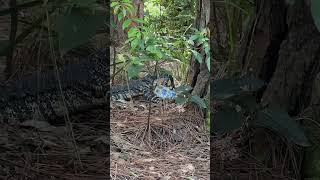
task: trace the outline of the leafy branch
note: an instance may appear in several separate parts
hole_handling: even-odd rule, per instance
[[[305,134],[303,129],[297,121],[289,116],[287,112],[274,104],[264,105],[257,103],[256,99],[254,94],[266,84],[260,80],[248,75],[242,77],[223,79],[215,80],[213,88],[214,95],[213,100],[220,103],[218,111],[213,114],[214,120],[212,123],[212,128],[214,132],[221,134],[229,132],[239,128],[245,124],[249,127],[263,127],[269,129],[285,138],[289,141],[291,141],[301,146],[311,146]]]

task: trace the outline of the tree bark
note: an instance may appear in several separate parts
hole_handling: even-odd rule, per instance
[[[123,30],[122,27],[123,20],[119,22],[116,14],[112,14],[110,17],[112,23],[113,21],[117,28],[110,28],[110,34],[112,38],[112,45],[110,48],[110,52],[111,56],[110,57],[110,61],[113,65],[111,73],[114,74],[117,68],[116,65],[116,57],[117,51],[120,47],[124,45],[124,44],[127,39],[127,34],[128,30]],[[144,15],[144,4],[143,0],[134,0],[133,3],[134,9],[135,7],[135,12],[132,13],[127,16],[130,18],[139,18],[143,19]],[[130,27],[134,27],[139,25],[138,23],[134,22],[133,22],[128,26]],[[115,78],[113,75],[112,82],[113,84],[114,82]]]
[[[200,62],[196,61],[194,56],[193,55],[190,61],[190,65],[188,71],[187,81],[193,88],[192,95],[197,95],[201,97],[202,97],[206,96],[209,84],[210,74],[210,73],[205,62],[206,56],[205,52],[201,49],[199,53],[201,53],[203,57],[203,63],[198,63]],[[197,17],[195,21],[195,28],[198,29],[205,28],[208,26],[210,15],[210,5],[209,7],[210,1],[208,0],[199,0],[197,6]]]
[[[255,72],[256,76],[268,83],[267,88],[260,92],[261,103],[268,104],[274,103],[287,110],[290,115],[295,116],[300,116],[313,118],[318,123],[320,123],[319,104],[319,92],[320,54],[320,34],[315,25],[310,10],[310,5],[307,0],[296,0],[294,5],[286,5],[285,0],[256,0],[257,5],[256,16],[256,23],[252,23],[251,33],[244,42],[246,47],[251,46],[248,48],[243,48],[239,57],[244,61],[244,66],[243,72],[250,68]],[[320,168],[315,164],[320,162],[320,146],[318,146],[320,137],[318,130],[313,123],[303,121],[306,128],[309,129],[308,134],[311,139],[314,146],[311,148],[307,148],[306,153],[304,167],[303,178],[320,178]],[[261,139],[256,142],[262,142]]]
[[[116,46],[121,46],[127,39],[127,31],[122,29],[122,27],[123,19],[122,21],[118,21],[117,14],[112,14],[111,17],[111,21],[117,26],[116,30],[115,28],[111,28],[111,37],[113,38],[114,42],[113,44],[116,44]],[[143,0],[134,0],[133,3],[134,9],[135,7],[135,12],[132,13],[128,15],[130,19],[131,18],[135,17],[138,18],[143,18],[144,16],[144,4]],[[133,22],[132,22],[130,26],[131,27],[137,26],[137,23]]]
[[[144,4],[143,0],[134,0],[134,5],[136,9],[136,10],[134,14],[135,17],[143,19],[144,15]]]

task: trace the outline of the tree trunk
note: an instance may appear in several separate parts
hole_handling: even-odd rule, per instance
[[[204,58],[203,59],[203,63],[198,63],[200,62],[196,61],[194,56],[191,58],[188,72],[187,81],[193,88],[192,95],[197,95],[201,97],[203,97],[207,95],[209,83],[210,75],[210,73],[205,62],[206,56],[205,52],[202,50],[198,53],[201,53]],[[195,21],[195,28],[199,30],[208,26],[210,14],[210,5],[209,7],[210,1],[208,0],[199,0],[197,6],[197,17]]]
[[[124,45],[124,44],[127,39],[127,34],[128,30],[123,30],[122,28],[122,24],[124,20],[120,21],[118,21],[117,14],[113,14],[109,17],[112,23],[113,21],[117,28],[110,28],[110,33],[112,40],[112,46],[110,46],[110,63],[114,65],[113,66],[110,73],[114,74],[115,73],[117,68],[116,65],[116,57],[117,51],[120,47]],[[134,17],[143,19],[144,15],[144,4],[143,0],[134,0],[133,3],[135,10],[132,14],[128,14],[129,18],[133,18]],[[134,27],[138,25],[136,22],[132,22],[129,26],[130,27]],[[115,78],[115,77],[113,76],[112,81],[111,79],[113,85]]]
[[[113,12],[111,16],[111,21],[118,27],[116,28],[111,28],[111,36],[115,45],[116,42],[116,46],[121,46],[127,39],[127,31],[122,29],[122,24],[124,20],[120,21],[118,21],[117,14],[113,14]],[[135,12],[132,13],[128,15],[131,18],[135,17],[138,18],[143,18],[144,16],[144,4],[143,0],[134,0],[133,3],[134,9],[135,7]],[[133,22],[132,22],[130,26],[131,27],[137,26],[137,24]]]
[[[10,15],[5,15],[7,16],[1,16],[0,19],[0,41],[4,41],[9,39],[10,33],[10,28],[7,27],[10,27]],[[5,74],[6,66],[6,56],[0,56],[0,81],[2,81],[6,79],[6,72]],[[4,8],[8,8],[10,6],[6,6],[0,2],[0,6]]]
[[[252,25],[251,31],[244,42],[243,47],[250,47],[248,48],[243,48],[239,57],[243,61],[244,67],[243,72],[251,68],[259,78],[265,80],[268,84],[267,88],[260,93],[261,103],[275,103],[286,109],[291,116],[299,116],[310,117],[318,123],[320,115],[319,103],[320,69],[320,34],[313,21],[310,10],[310,6],[307,0],[296,0],[294,5],[286,5],[284,0],[257,0],[256,21]],[[312,139],[313,147],[307,149],[305,165],[304,178],[320,178],[320,167],[314,164],[319,164],[320,160],[320,149],[319,145],[320,136],[314,123],[304,122],[305,127],[309,129],[308,134]],[[263,139],[259,138],[256,142],[260,143]]]
[[[143,19],[144,15],[144,4],[143,0],[134,0],[134,6],[136,10],[134,15],[135,17]]]

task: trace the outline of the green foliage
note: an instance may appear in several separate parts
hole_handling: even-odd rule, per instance
[[[219,79],[214,81],[213,91],[215,93],[213,98],[217,100],[226,100],[233,97],[246,92],[254,92],[261,88],[265,83],[251,76],[246,76],[242,77],[224,79]]]
[[[311,0],[311,10],[312,16],[314,20],[314,22],[319,31],[320,31],[320,10],[319,12],[320,6],[320,1],[318,0]]]
[[[186,98],[183,96],[177,96],[177,98],[175,100],[176,103],[179,104],[184,104],[188,102],[188,98]]]
[[[190,102],[191,102],[203,109],[206,109],[207,107],[207,105],[203,99],[198,96],[194,95],[191,95],[190,92],[193,88],[189,85],[182,85],[178,87],[174,90],[177,92],[177,98],[175,100],[177,104],[184,104]]]
[[[88,41],[90,37],[96,34],[96,30],[104,24],[106,16],[105,12],[101,11],[92,11],[87,8],[73,8],[70,10],[66,10],[64,14],[57,17],[54,22],[55,26],[55,30],[58,32],[61,52],[64,53],[71,49],[80,45]],[[88,5],[88,3],[81,3],[80,6]],[[81,1],[77,1],[80,3]]]
[[[159,31],[164,33],[170,36],[177,36],[183,35],[187,31],[189,26],[194,22],[195,18],[195,12],[196,0],[147,0],[145,4],[145,13],[149,16],[146,16],[146,20],[148,24],[148,26]]]
[[[219,103],[218,112],[211,114],[214,118],[211,128],[218,133],[222,133],[229,132],[242,126],[246,125],[250,127],[263,127],[269,129],[290,141],[301,146],[309,146],[310,144],[301,126],[297,121],[290,117],[286,111],[274,105],[264,106],[258,103],[257,103],[255,95],[259,89],[263,87],[264,83],[256,79],[249,76],[245,76],[243,77],[229,78],[217,80],[213,82],[214,86],[213,89],[214,95],[213,99]],[[227,68],[231,76],[241,69],[240,63],[236,57],[238,50],[238,44],[241,39],[240,38],[239,33],[250,30],[248,25],[253,23],[254,6],[247,0],[230,0],[226,1],[216,2],[225,4],[225,23],[228,44],[226,49],[225,56],[217,59],[226,59]],[[316,25],[319,30],[320,22],[320,15],[319,11],[320,5],[318,0],[311,0],[311,11]],[[295,5],[295,0],[285,0],[288,5]],[[214,49],[213,52],[219,54],[218,49]]]
[[[143,68],[143,67],[144,66],[135,64],[131,64],[128,66],[127,73],[128,71],[128,75],[130,78],[134,77],[138,77],[139,73]]]
[[[111,8],[113,9],[113,13],[116,15],[119,22],[122,22],[122,26],[121,29],[123,30],[127,30],[128,35],[128,39],[126,43],[129,47],[130,51],[130,55],[127,55],[127,57],[126,61],[129,61],[129,65],[127,66],[125,70],[126,70],[129,77],[130,78],[132,78],[138,76],[140,72],[143,69],[144,61],[149,58],[137,58],[141,55],[139,52],[140,50],[145,48],[145,43],[143,37],[144,33],[142,28],[139,26],[134,27],[130,27],[133,21],[142,24],[145,22],[141,19],[134,17],[130,17],[130,14],[134,13],[135,11],[132,1],[128,0],[121,0],[115,1],[115,0],[111,2]],[[119,30],[118,29],[117,25],[113,22],[113,26],[115,30]]]
[[[196,103],[195,104],[197,105],[201,108],[206,109],[207,107],[207,106],[204,101],[204,100],[199,97],[200,96],[193,95],[192,97],[191,95],[190,102]]]
[[[194,21],[195,17],[195,10],[196,0],[146,0],[145,3],[145,15],[144,19],[145,21],[144,25],[149,28],[150,32],[149,36],[157,36],[162,44],[161,50],[164,54],[163,60],[174,61],[180,64],[179,72],[174,72],[176,77],[184,79],[189,65],[189,61],[191,57],[190,45],[187,42],[188,38],[186,38],[190,36],[191,31],[189,31]]]
[[[132,22],[132,20],[130,19],[128,19],[124,21],[122,27],[123,31],[124,30],[129,27],[129,26]]]
[[[195,32],[191,36],[188,42],[195,50],[191,50],[196,60],[200,63],[206,62],[207,67],[210,72],[210,56],[211,58],[210,51],[209,38],[207,37],[208,33],[208,29],[202,29],[200,30],[194,29]],[[206,57],[205,61],[203,60],[204,58],[202,54],[200,53],[198,53],[202,51],[205,53],[205,57]]]
[[[130,24],[133,20],[133,18],[122,19],[122,28],[127,30],[128,39],[125,43],[125,47],[129,50],[130,55],[128,57],[129,64],[126,70],[130,79],[131,78],[137,76],[146,64],[144,63],[152,61],[156,65],[162,61],[171,61],[180,62],[184,75],[186,75],[188,65],[192,54],[195,55],[196,59],[201,63],[205,62],[210,71],[210,55],[209,40],[207,37],[207,29],[189,31],[194,34],[191,34],[187,32],[189,30],[194,19],[195,1],[172,1],[150,0],[145,2],[145,12],[150,14],[143,19],[136,18],[135,21],[140,22],[135,26],[130,28]],[[177,88],[178,94],[176,101],[178,104],[193,103],[202,108],[206,109],[208,103],[198,96],[194,96],[190,94],[191,86],[182,86]],[[125,4],[124,1],[118,1],[112,3],[113,13],[121,13],[126,7],[120,3]],[[171,17],[178,17],[183,19],[187,17],[188,21],[179,22]],[[192,11],[185,10],[184,7],[192,8]],[[158,67],[158,71],[163,71],[165,70]],[[173,20],[176,24],[170,24]],[[186,16],[182,16],[183,12]],[[206,60],[203,59],[207,56]],[[204,54],[198,53],[203,52]]]
[[[192,90],[193,88],[189,85],[182,85],[176,88],[176,90],[177,92],[186,93]]]
[[[195,31],[195,34],[191,36],[188,41],[186,37],[176,38],[171,38],[167,36],[161,35],[153,29],[149,27],[143,26],[139,26],[135,27],[131,27],[128,31],[128,39],[126,42],[132,55],[135,56],[145,57],[144,59],[148,59],[154,61],[168,60],[167,61],[177,60],[184,65],[188,64],[188,60],[190,59],[190,54],[192,53],[200,63],[204,63],[203,57],[205,57],[198,52],[202,50],[205,54],[206,59],[205,61],[208,68],[210,71],[210,56],[209,39],[205,36],[207,36],[207,30]],[[191,49],[193,45],[197,45],[197,48]],[[182,60],[179,60],[179,56]],[[139,59],[143,60],[143,58]],[[186,73],[186,67],[185,70]]]
[[[134,7],[131,1],[129,0],[122,0],[118,1],[114,0],[111,3],[111,8],[113,9],[113,13],[117,15],[118,20],[121,21],[125,18],[130,14],[134,12]]]
[[[19,43],[26,37],[31,33],[34,32],[35,27],[43,26],[47,27],[52,25],[55,31],[58,35],[58,39],[54,39],[54,45],[59,39],[60,50],[64,53],[71,49],[76,47],[88,41],[96,32],[97,28],[102,26],[106,21],[107,14],[106,13],[106,8],[98,4],[96,0],[75,0],[73,1],[49,1],[44,4],[40,2],[18,2],[18,5],[21,9],[23,6],[27,6],[23,8],[32,8],[41,5],[42,8],[34,9],[35,13],[34,14],[40,17],[35,17],[36,19],[31,26],[27,28],[20,34],[16,38],[16,42],[12,43]],[[5,41],[0,43],[0,55],[7,54],[9,44]],[[38,15],[43,12],[43,8],[49,13]],[[43,23],[46,20],[51,20],[53,17],[53,21]],[[6,9],[2,12],[10,12],[10,9]],[[58,8],[55,7],[60,7],[58,11],[54,11]],[[46,15],[50,16],[47,19]]]
[[[309,146],[311,145],[305,135],[304,131],[300,125],[283,110],[279,107],[272,105],[258,112],[258,113],[252,124],[255,126],[258,126],[267,128],[281,135],[287,139],[301,146]]]
[[[154,1],[146,1],[145,4],[145,10],[147,15],[153,17],[161,17],[159,16],[163,15],[163,11],[161,12],[160,8],[163,9],[164,9],[163,5],[161,8],[161,5],[158,3]]]
[[[139,26],[135,27],[131,27],[128,31],[128,39],[125,43],[129,46],[130,54],[134,57],[140,57],[138,58],[130,58],[136,60],[136,63],[138,63],[142,65],[147,61],[160,61],[167,58],[166,48],[165,41],[162,36],[158,35],[151,30],[150,28],[142,26]],[[138,69],[141,70],[143,69]]]
[[[215,80],[213,89],[214,93],[213,99],[223,102],[217,113],[213,114],[214,118],[214,122],[212,122],[213,131],[220,133],[229,132],[242,126],[245,121],[243,121],[245,113],[249,117],[247,123],[249,127],[265,127],[277,133],[288,140],[293,142],[301,146],[309,146],[310,144],[301,126],[282,109],[273,105],[267,106],[263,106],[257,103],[255,99],[254,93],[265,85],[263,82],[250,76],[243,76],[245,77]]]
[[[217,54],[219,61],[224,61],[227,65],[228,75],[232,75],[241,69],[241,63],[237,57],[238,50],[238,46],[241,40],[242,36],[238,35],[244,32],[250,32],[250,26],[254,19],[253,17],[254,11],[254,3],[248,0],[229,0],[227,1],[220,1],[216,3],[220,4],[223,8],[224,5],[224,10],[225,16],[222,22],[225,22],[224,26],[226,30],[226,35],[227,47],[222,49],[219,48],[213,50],[213,53]],[[224,36],[223,34],[219,36]],[[222,55],[222,50],[224,52]]]

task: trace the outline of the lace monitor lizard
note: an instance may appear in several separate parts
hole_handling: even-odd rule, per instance
[[[153,90],[156,86],[161,85],[168,86],[172,88],[174,88],[174,81],[172,76],[167,74],[163,74],[158,76],[148,75],[140,79],[134,80],[129,81],[128,84],[119,85],[111,88],[111,100],[115,101],[116,100],[129,100],[134,97],[139,96],[143,96],[148,100],[150,100],[156,103],[160,100],[159,99],[153,92],[150,92],[150,87],[153,86]]]
[[[55,124],[57,118],[62,117],[68,112],[72,114],[106,106],[110,103],[107,98],[109,93],[111,93],[111,100],[120,99],[124,99],[143,94],[147,96],[149,87],[160,80],[173,80],[171,76],[164,76],[158,80],[155,76],[146,75],[146,77],[129,82],[129,90],[127,85],[112,86],[108,93],[109,67],[106,50],[102,50],[90,55],[79,63],[67,65],[58,70],[61,82],[56,79],[56,71],[50,70],[44,72],[28,75],[20,80],[14,81],[5,86],[0,86],[0,122],[16,123],[28,120],[44,120],[50,123]]]

